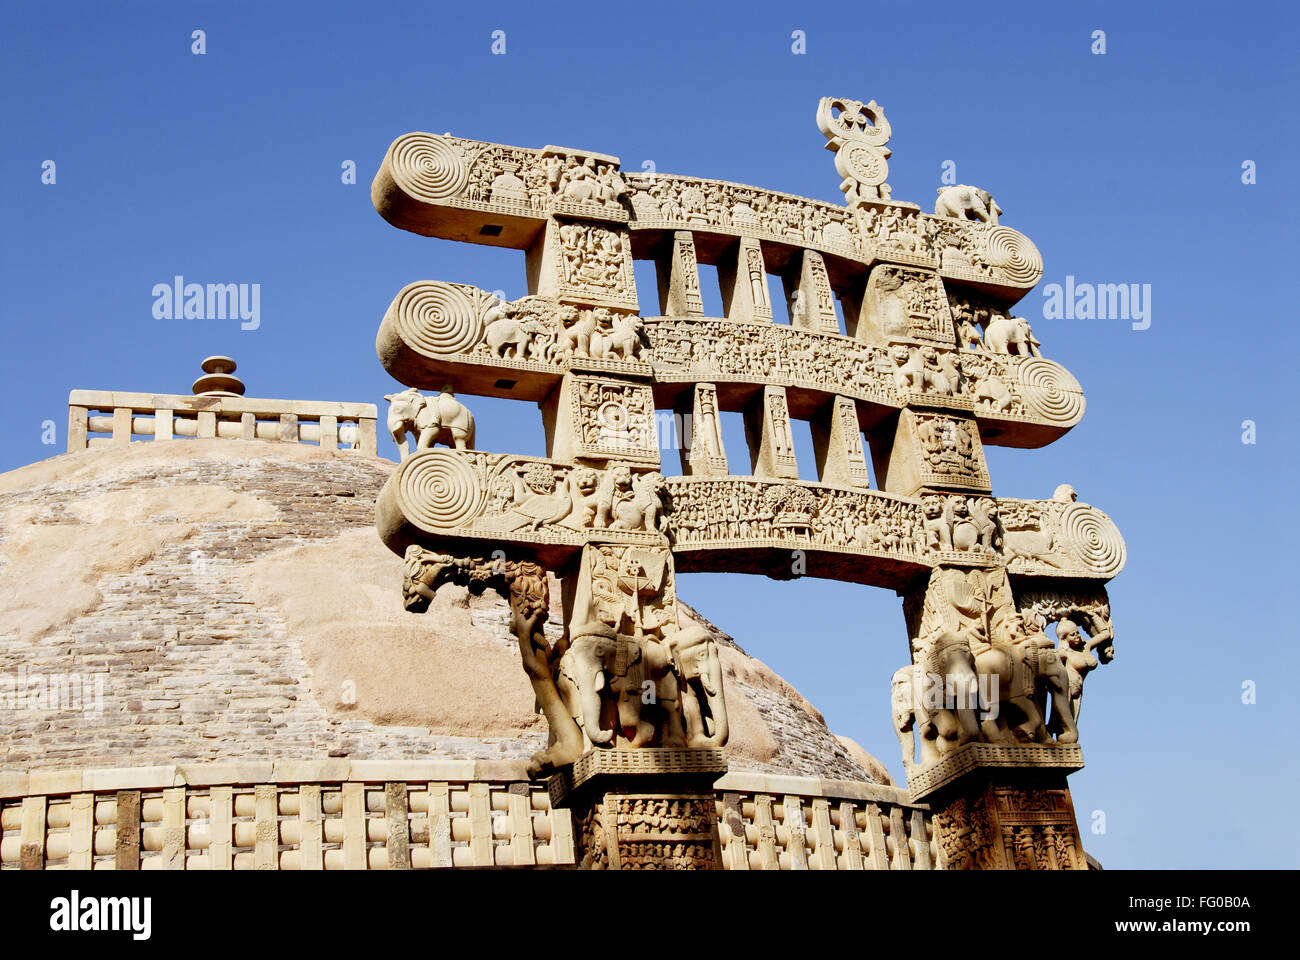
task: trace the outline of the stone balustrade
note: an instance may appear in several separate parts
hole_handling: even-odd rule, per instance
[[[375,404],[247,398],[240,396],[196,395],[192,396],[81,390],[72,390],[69,396],[68,452],[129,442],[137,437],[165,440],[180,438],[260,440],[313,443],[328,449],[354,450],[369,457],[377,454]]]
[[[545,782],[528,782],[521,763],[502,761],[272,761],[0,774],[0,869],[394,869],[490,866],[574,866],[573,820],[567,809],[552,810]],[[927,807],[909,802],[906,792],[896,787],[739,771],[725,774],[715,786],[725,869],[930,869],[939,867]]]

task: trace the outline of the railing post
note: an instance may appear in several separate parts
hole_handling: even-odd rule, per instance
[[[69,405],[69,412],[67,446],[68,453],[86,449],[88,445],[87,433],[89,409],[85,406]]]

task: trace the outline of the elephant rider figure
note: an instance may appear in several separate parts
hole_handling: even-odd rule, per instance
[[[1077,743],[1077,730],[1069,703],[1069,674],[1050,640],[1040,632],[1028,633],[1015,605],[1005,568],[984,569],[937,569],[926,596],[927,611],[933,605],[936,614],[967,639],[979,676],[987,676],[996,681],[994,709],[987,711],[980,726],[986,740],[993,743],[1052,742],[1047,722],[1047,698],[1050,693],[1052,728],[1061,730],[1057,740],[1062,743]]]

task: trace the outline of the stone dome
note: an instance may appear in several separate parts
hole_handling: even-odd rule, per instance
[[[45,769],[246,760],[459,758],[521,762],[545,744],[546,730],[507,628],[507,605],[491,593],[478,597],[450,584],[442,589],[427,615],[406,613],[401,602],[402,562],[379,542],[374,526],[374,498],[395,465],[389,460],[302,444],[177,439],[167,443],[140,442],[67,454],[0,474],[0,674],[21,682],[71,678],[83,696],[80,708],[0,711],[0,773]],[[702,618],[720,642],[732,736],[726,750],[731,770],[889,784],[885,768],[851,741],[834,737],[820,713],[779,676]]]

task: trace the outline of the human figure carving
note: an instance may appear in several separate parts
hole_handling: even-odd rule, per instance
[[[1099,665],[1100,661],[1091,654],[1088,642],[1073,620],[1067,618],[1058,621],[1056,630],[1058,643],[1057,652],[1068,673],[1069,683],[1069,701],[1072,715],[1077,725],[1080,712],[1083,687],[1086,676]]]

